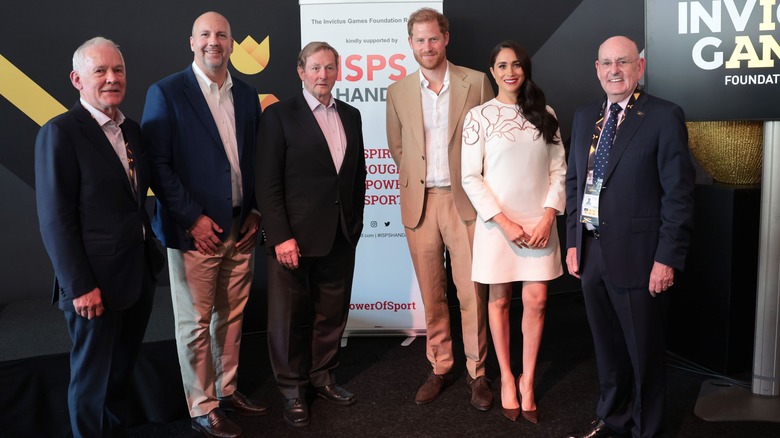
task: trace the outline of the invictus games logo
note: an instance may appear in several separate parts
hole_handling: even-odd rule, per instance
[[[723,69],[724,75],[723,84],[728,86],[741,85],[774,85],[780,83],[780,74],[767,70],[775,67],[776,60],[780,58],[780,46],[775,36],[780,18],[780,8],[776,7],[777,0],[725,0],[705,2],[701,1],[679,2],[677,6],[677,31],[679,35],[702,35],[691,47],[691,59],[700,70],[712,70]]]

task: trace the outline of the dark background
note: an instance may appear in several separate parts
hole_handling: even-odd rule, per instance
[[[145,0],[107,3],[91,0],[68,2],[46,0],[35,2],[19,2],[5,9],[5,23],[0,29],[0,53],[67,108],[75,104],[79,96],[68,80],[73,52],[83,41],[99,34],[120,44],[127,66],[129,87],[121,110],[130,118],[140,121],[147,88],[154,82],[189,65],[193,57],[189,47],[189,36],[194,18],[208,10],[217,10],[229,19],[235,40],[241,41],[249,34],[258,42],[270,35],[270,62],[260,74],[246,76],[231,69],[232,73],[256,87],[259,93],[285,98],[301,88],[295,69],[297,54],[301,46],[299,6],[297,1],[246,0],[169,2]],[[487,72],[489,50],[502,39],[515,39],[521,42],[533,56],[535,81],[541,85],[560,120],[563,139],[568,141],[572,115],[577,107],[602,96],[594,66],[598,45],[610,35],[623,34],[637,41],[642,51],[644,38],[644,2],[615,0],[558,0],[553,3],[530,0],[446,0],[442,6],[451,23],[448,58],[455,63]],[[4,202],[0,213],[0,240],[4,247],[0,261],[0,305],[16,300],[49,297],[53,272],[39,235],[34,192],[34,142],[39,126],[4,98],[0,98],[0,185]],[[265,300],[264,269],[259,265],[250,308]],[[550,288],[571,288],[572,278],[565,276]],[[252,310],[248,309],[247,327],[253,328]],[[339,50],[340,41],[330,41]]]
[[[120,44],[128,69],[128,92],[121,111],[139,122],[147,88],[154,82],[191,64],[193,55],[188,46],[192,21],[204,11],[215,10],[229,18],[234,38],[240,42],[249,34],[258,42],[270,36],[270,62],[260,74],[249,76],[230,70],[262,93],[285,99],[301,88],[295,69],[297,54],[301,46],[299,6],[296,0],[239,0],[170,2],[143,0],[107,3],[90,0],[71,2],[46,0],[3,5],[3,24],[0,28],[0,53],[67,108],[75,104],[79,95],[69,82],[72,53],[83,41],[100,34]],[[452,25],[447,57],[455,63],[487,72],[489,50],[502,39],[519,40],[533,57],[533,76],[559,117],[564,144],[568,143],[574,109],[603,96],[594,67],[598,45],[609,36],[621,34],[637,41],[641,52],[645,47],[645,2],[620,0],[557,0],[551,3],[534,0],[445,0],[442,6]],[[745,372],[751,367],[755,298],[760,187],[696,186],[696,230],[690,256],[691,264],[675,289],[670,317],[670,349],[721,373]],[[10,350],[14,340],[35,344],[57,337],[53,330],[29,316],[33,313],[63,322],[56,308],[42,309],[41,300],[50,296],[53,272],[38,232],[33,169],[34,142],[39,126],[5,99],[0,97],[0,187],[3,196],[0,211],[0,311],[6,310],[6,338],[0,340],[0,349]],[[10,416],[11,437],[15,426],[60,427],[67,423],[64,400],[66,374],[65,356],[43,357],[40,362],[5,361],[4,375]],[[584,315],[577,293],[552,295],[544,347],[565,357],[549,362],[566,367],[582,365],[592,372],[594,364],[579,361],[591,351]],[[180,395],[176,370],[158,371],[165,366],[175,368],[176,360],[170,343],[151,343],[138,368],[157,379],[146,383],[172,393],[155,401],[166,406]],[[576,400],[576,406],[563,406],[549,418],[566,418],[579,409],[570,424],[558,424],[558,432],[592,415],[593,407],[580,401],[591,397],[571,390],[596,381],[595,376],[575,373],[566,382],[556,380],[556,370],[549,371],[549,399]],[[260,345],[257,332],[264,330],[266,292],[263,257],[258,257],[257,272],[243,328],[252,336],[245,345]],[[653,55],[667,52],[670,46],[654,43],[648,54],[648,89],[652,94],[655,81],[691,83],[669,63],[654,61]],[[680,431],[679,436],[711,436],[714,429],[729,434],[719,426],[710,426],[707,433],[697,435],[680,423],[695,398],[697,384],[686,386],[686,397],[673,400],[671,429]],[[154,319],[147,333],[159,334],[153,340],[170,340],[170,299],[155,303],[155,311],[167,315],[156,324]],[[395,382],[396,391],[415,386],[424,376],[406,372],[407,358],[393,360],[393,352],[383,366],[393,368],[402,362],[407,382]],[[579,282],[566,274],[550,284],[550,293],[579,290]],[[266,371],[241,374],[251,380],[270,375],[263,357],[241,362]],[[560,313],[555,300],[574,300],[573,313]],[[378,374],[366,377],[373,383],[386,383],[388,373],[378,367]],[[38,410],[30,414],[18,393],[29,397]],[[358,357],[371,363],[377,353],[363,351],[363,343]],[[33,384],[21,377],[30,374],[43,377],[42,384]],[[692,100],[668,96],[687,110]],[[739,423],[731,428],[733,437],[746,430]],[[262,348],[244,348],[246,354],[266,351]],[[460,412],[445,403],[441,408],[448,412]],[[67,332],[62,328],[60,338],[67,345]],[[43,405],[53,388],[59,392]],[[549,344],[557,336],[565,345]],[[677,1],[659,2],[676,8]],[[677,380],[671,380],[672,388],[682,387]],[[339,50],[343,42],[329,41]],[[715,99],[724,99],[717,91],[711,93]],[[556,388],[567,395],[556,398]],[[428,423],[429,411],[420,411]],[[186,431],[190,423],[178,422]],[[385,395],[386,387],[375,389]],[[175,436],[167,431],[158,436]],[[16,336],[21,329],[28,336]]]

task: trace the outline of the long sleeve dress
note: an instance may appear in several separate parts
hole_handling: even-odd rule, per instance
[[[553,279],[562,275],[561,252],[556,226],[554,221],[547,246],[541,249],[521,248],[508,239],[497,224],[489,220],[501,212],[518,224],[529,234],[542,218],[546,207],[554,208],[560,216],[565,211],[565,179],[566,169],[565,154],[562,143],[548,144],[533,125],[525,119],[515,104],[505,104],[495,99],[472,109],[464,121],[462,152],[462,181],[463,187],[478,214],[473,246],[472,281],[489,284],[523,281],[541,281]],[[554,115],[552,109],[548,107],[548,111]]]

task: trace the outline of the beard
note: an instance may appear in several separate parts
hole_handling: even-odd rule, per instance
[[[444,52],[435,52],[435,57],[424,57],[419,54],[415,51],[414,57],[418,64],[426,69],[431,70],[435,69],[441,65],[446,59]]]

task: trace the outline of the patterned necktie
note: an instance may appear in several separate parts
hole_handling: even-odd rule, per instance
[[[125,142],[125,146],[128,165],[128,175],[130,182],[131,187],[133,190],[133,194],[137,196],[137,190],[135,184],[136,184],[135,179],[134,158],[134,154],[132,149],[129,144],[130,143]]]
[[[620,104],[614,103],[609,108],[610,113],[606,123],[603,128],[597,145],[597,149],[594,161],[593,175],[595,180],[601,180],[603,181],[608,160],[609,151],[614,141],[616,132],[618,114],[621,110]]]
[[[127,140],[127,136],[124,128],[124,124],[120,124],[119,127],[121,133],[121,137],[124,142],[128,167],[127,173],[132,191],[137,200],[137,190],[135,176],[135,160],[133,148],[132,148]]]

